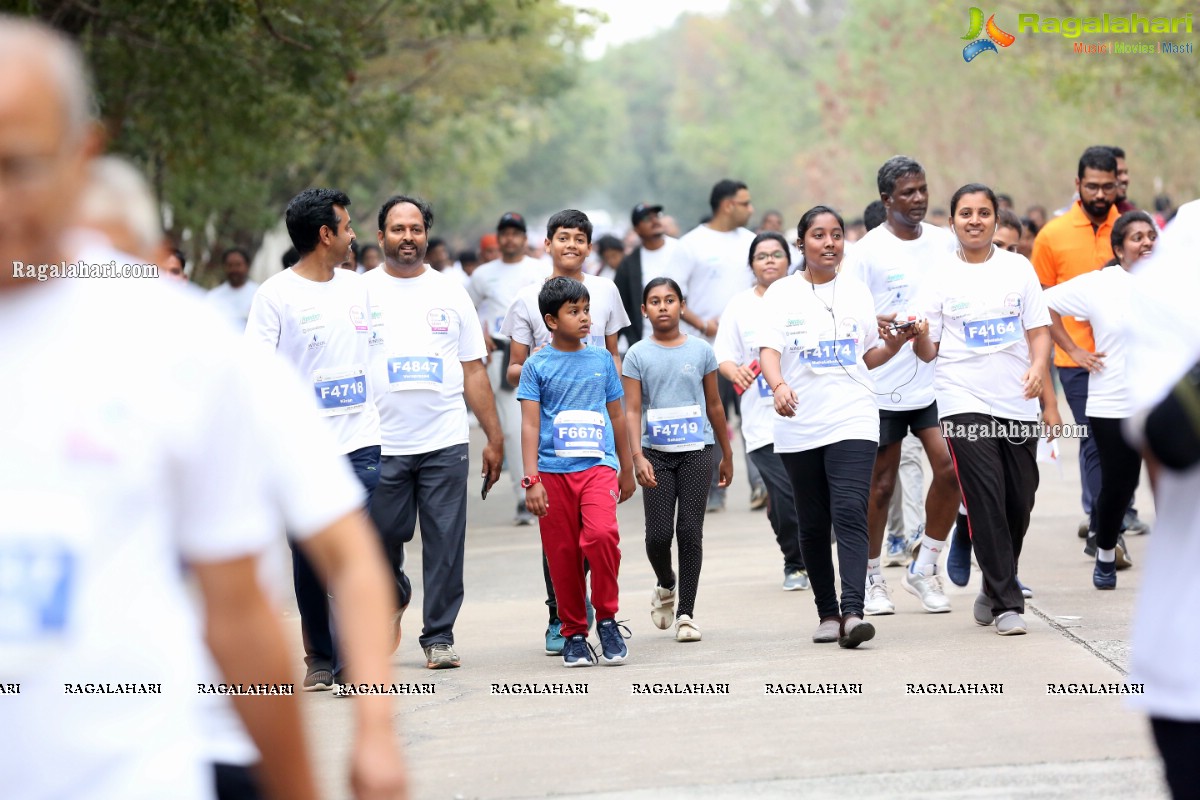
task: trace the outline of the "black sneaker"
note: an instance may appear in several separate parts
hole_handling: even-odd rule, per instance
[[[623,640],[631,635],[629,629],[612,619],[598,621],[597,629],[601,643],[603,660],[606,664],[615,665],[623,663],[629,652]]]
[[[1127,547],[1124,538],[1124,534],[1119,534],[1116,549],[1116,569],[1126,569],[1132,567],[1133,563],[1128,553]],[[1097,541],[1096,536],[1093,532],[1089,532],[1085,542],[1084,553],[1089,559],[1095,559],[1097,551]]]
[[[327,691],[333,688],[335,682],[333,674],[330,669],[320,666],[310,666],[307,671],[302,686],[303,690],[308,692],[319,691]]]
[[[1117,579],[1115,562],[1104,563],[1096,560],[1094,567],[1093,576],[1093,584],[1096,589],[1103,590],[1111,590],[1116,588]]]

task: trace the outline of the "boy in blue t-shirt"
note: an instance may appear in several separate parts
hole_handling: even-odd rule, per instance
[[[522,406],[522,444],[527,508],[538,517],[543,547],[547,557],[566,643],[563,650],[564,667],[589,666],[596,663],[586,639],[588,627],[585,605],[585,558],[590,567],[592,597],[605,664],[620,664],[629,653],[615,618],[618,608],[619,535],[615,507],[633,495],[635,489],[629,445],[621,403],[624,391],[610,352],[583,344],[590,331],[589,294],[581,282],[561,277],[548,280],[538,295],[539,308],[552,335],[551,343],[532,355],[523,367],[517,394]],[[571,228],[568,237],[552,236],[546,246],[584,257],[591,247],[583,230]]]

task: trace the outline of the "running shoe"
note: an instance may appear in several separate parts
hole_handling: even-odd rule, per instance
[[[561,632],[562,624],[560,620],[556,619],[549,624],[545,634],[545,653],[549,656],[553,656],[560,655],[563,651],[566,641]]]
[[[1092,578],[1094,587],[1099,590],[1112,590],[1116,588],[1117,581],[1116,568],[1115,562],[1103,562],[1096,560]]]
[[[882,575],[868,577],[864,609],[864,614],[868,616],[889,615],[894,614],[895,607],[890,595],[890,591]]]
[[[1129,555],[1123,534],[1119,534],[1116,549],[1116,569],[1126,569],[1132,567],[1133,563]],[[1098,547],[1096,535],[1090,531],[1085,541],[1084,554],[1090,559],[1095,559]]]
[[[841,634],[838,639],[839,646],[846,649],[852,649],[857,647],[861,644],[874,638],[875,630],[872,624],[857,616],[848,616],[843,619]]]
[[[693,619],[688,615],[680,615],[675,624],[676,629],[676,633],[675,637],[677,642],[694,642],[701,641],[701,634]]]
[[[435,643],[424,648],[428,669],[447,669],[460,667],[460,660],[457,654],[449,643]]]
[[[1150,528],[1149,524],[1143,521],[1134,512],[1127,512],[1124,518],[1123,525],[1123,531],[1132,535],[1144,535],[1150,533]]]
[[[624,640],[631,635],[628,628],[611,618],[599,621],[597,627],[602,649],[602,657],[605,664],[616,665],[623,663],[628,655],[628,650]]]
[[[1018,612],[1009,610],[1002,613],[995,619],[996,632],[1000,635],[1004,636],[1017,635],[1023,635],[1027,633],[1027,627],[1025,621]]]
[[[915,563],[905,571],[902,582],[905,589],[910,593],[919,598],[924,609],[930,613],[945,613],[951,611],[951,605],[944,592],[936,566],[926,567],[929,573],[914,571]]]
[[[1034,593],[1032,589],[1024,584],[1022,583],[1018,575],[1016,580],[1021,591],[1022,595],[1025,599],[1031,599],[1034,597]]]
[[[563,664],[566,668],[583,667],[589,667],[596,664],[596,658],[585,636],[580,633],[567,638],[562,652]]]
[[[885,544],[886,554],[884,565],[889,567],[894,566],[902,566],[906,564],[908,559],[908,555],[907,542],[903,535],[896,534],[888,534]]]
[[[973,616],[976,623],[981,626],[991,626],[995,620],[990,599],[981,591],[975,599],[973,606]]]
[[[831,617],[822,620],[819,626],[814,633],[812,639],[814,643],[833,643],[838,640],[841,630],[841,617]]]
[[[315,691],[329,691],[334,685],[334,678],[331,670],[326,667],[309,667],[306,673],[302,687],[304,691],[312,692]]]
[[[805,570],[791,570],[785,572],[785,577],[782,587],[783,591],[798,591],[810,589],[810,582]]]
[[[971,544],[969,535],[964,524],[956,526],[950,538],[949,550],[946,563],[946,573],[952,583],[958,587],[966,586],[970,579],[971,561]],[[959,518],[965,520],[965,516]]]
[[[922,538],[925,532],[925,524],[921,523],[913,534],[909,538],[906,543],[906,550],[909,556],[914,559]]]

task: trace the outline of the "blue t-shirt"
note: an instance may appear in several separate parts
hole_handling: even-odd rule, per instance
[[[586,347],[579,351],[565,352],[546,346],[531,356],[523,365],[517,396],[518,400],[533,400],[539,403],[541,416],[538,453],[538,471],[550,473],[572,473],[603,465],[618,469],[612,425],[607,412],[607,403],[623,398],[623,390],[611,353],[604,348]]]
[[[708,418],[703,382],[705,376],[719,368],[712,346],[699,337],[689,335],[681,346],[666,347],[650,339],[642,339],[630,348],[623,361],[623,375],[641,381],[643,410],[642,447],[669,452],[684,452],[701,448],[714,443],[713,432]]]

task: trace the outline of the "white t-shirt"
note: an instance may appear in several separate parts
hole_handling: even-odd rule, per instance
[[[270,518],[262,503],[259,448],[250,407],[259,402],[240,342],[208,304],[166,282],[142,280],[63,280],[0,295],[0,337],[23,345],[0,348],[0,371],[11,386],[37,389],[0,392],[0,509],[0,682],[21,682],[21,693],[0,700],[7,739],[0,753],[3,795],[16,798],[209,798],[212,779],[201,741],[197,689],[202,660],[201,633],[184,585],[185,564],[224,561],[258,553],[270,539]],[[107,686],[160,686],[162,693],[92,693]],[[88,693],[67,694],[66,684]]]
[[[1200,562],[1200,516],[1195,509],[1200,492],[1200,467],[1182,473],[1160,470],[1155,487],[1156,523],[1141,569],[1145,570],[1137,600],[1132,631],[1131,682],[1145,683],[1146,694],[1130,697],[1130,704],[1154,716],[1200,723],[1200,626],[1195,625],[1195,609],[1200,606],[1200,581],[1194,580],[1195,565]],[[1130,300],[1130,318],[1137,322],[1129,327],[1126,363],[1127,379],[1135,413],[1151,409],[1200,357],[1200,339],[1189,333],[1194,327],[1195,299],[1200,291],[1200,271],[1196,270],[1196,253],[1200,251],[1200,202],[1183,204],[1156,244],[1154,252],[1135,266]]]
[[[207,296],[210,302],[229,318],[239,332],[245,329],[254,297],[259,287],[258,283],[248,279],[240,288],[234,288],[227,282],[222,283],[209,291]]]
[[[382,343],[375,348],[372,380],[381,422],[383,455],[407,455],[428,453],[469,441],[469,424],[464,395],[463,362],[484,359],[486,350],[474,307],[466,291],[455,279],[427,267],[421,275],[408,279],[394,277],[381,267],[365,277],[370,289],[374,329]]]
[[[257,465],[272,522],[265,528],[277,535],[286,529],[294,539],[302,541],[317,534],[338,519],[363,507],[364,490],[329,430],[320,423],[309,399],[309,390],[280,359],[259,357],[253,368],[253,390],[256,400],[252,407]],[[259,753],[228,696],[207,693],[199,696],[203,716],[202,723],[208,761],[215,763],[249,766],[259,761]],[[277,550],[263,552],[259,567],[260,581],[270,594],[275,594],[267,563]],[[221,682],[219,669],[206,650],[204,658],[205,676],[199,679],[206,684]]]
[[[642,290],[654,278],[669,275],[675,250],[678,246],[679,239],[664,236],[664,241],[662,246],[656,250],[647,250],[644,246],[640,250],[640,254],[642,273]],[[643,338],[651,337],[653,328],[648,318],[643,318]]]
[[[290,269],[278,273],[263,283],[255,297],[245,334],[247,341],[266,352],[276,352],[292,365],[311,387],[318,411],[338,440],[344,454],[380,443],[379,417],[371,392],[369,370],[372,337],[370,314],[371,307],[365,277],[341,268],[333,270],[333,278],[326,282],[309,281]]]
[[[619,291],[611,279],[584,273],[580,277],[589,294],[591,327],[588,344],[599,347],[605,347],[605,336],[617,333],[630,322],[623,306]],[[501,329],[505,336],[532,349],[548,344],[551,336],[538,307],[538,297],[544,281],[539,281],[520,290],[509,308]]]
[[[1036,421],[1040,409],[1038,398],[1023,399],[1022,378],[1031,365],[1026,330],[1049,325],[1050,319],[1041,287],[1031,263],[1024,256],[995,248],[990,259],[980,264],[968,264],[953,253],[945,255],[928,274],[916,304],[928,321],[930,340],[941,343],[935,365],[934,387],[940,418],[963,413],[977,413],[1021,421]]]
[[[489,334],[495,338],[508,339],[502,330],[505,317],[521,289],[530,285],[540,285],[551,274],[551,266],[546,262],[526,256],[519,262],[510,264],[498,259],[479,266],[471,275],[467,288],[480,318],[486,324]]]
[[[1106,353],[1103,369],[1088,376],[1087,416],[1105,419],[1125,419],[1133,412],[1128,396],[1125,368],[1125,342],[1128,337],[1128,310],[1132,276],[1119,265],[1084,274],[1045,290],[1044,295],[1047,306],[1058,312],[1090,323],[1095,337],[1096,352]]]
[[[920,310],[913,304],[931,267],[957,246],[953,233],[922,222],[920,237],[910,241],[897,238],[885,224],[874,228],[847,250],[844,268],[864,282],[873,295],[877,315],[896,313],[897,322],[919,316]],[[933,379],[933,364],[921,361],[913,351],[911,343],[905,343],[895,356],[872,372],[879,393],[878,400],[881,409],[908,410],[925,408],[934,402]]]
[[[842,274],[826,284],[811,285],[802,273],[777,280],[764,295],[766,311],[753,343],[780,351],[782,376],[800,400],[794,418],[774,416],[774,451],[781,453],[810,450],[840,441],[857,440],[879,441],[879,417],[874,384],[863,361],[864,353],[880,344],[873,300],[865,285],[850,275]]]
[[[756,234],[745,228],[738,228],[732,231],[720,232],[702,224],[683,236],[674,250],[668,275],[676,280],[683,291],[688,308],[702,319],[719,318],[730,299],[739,292],[754,285],[753,273],[749,266],[749,247]]]
[[[465,271],[458,261],[441,271],[441,274],[445,275],[454,279],[466,290],[470,280],[470,276]]]
[[[726,308],[714,344],[714,349],[718,363],[731,361],[738,365],[747,365],[759,358],[759,348],[756,342],[759,329],[766,323],[768,307],[764,298],[755,293],[752,287],[734,296]],[[762,374],[740,397],[741,431],[748,452],[773,443],[776,414],[771,390]]]

